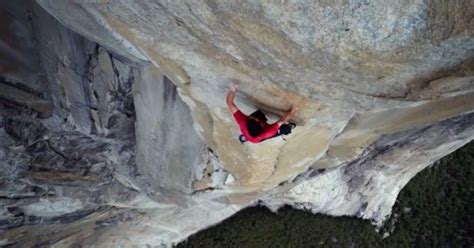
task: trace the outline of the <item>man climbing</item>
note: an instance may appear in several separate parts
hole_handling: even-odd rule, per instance
[[[249,116],[242,113],[234,103],[234,99],[237,89],[237,85],[233,84],[230,89],[227,96],[227,104],[241,130],[242,134],[240,138],[241,142],[249,141],[253,143],[258,143],[264,140],[283,134],[288,134],[291,132],[291,128],[294,127],[294,123],[287,124],[290,118],[297,112],[297,108],[293,106],[290,111],[286,113],[276,122],[272,124],[266,123],[267,119],[265,115],[261,110],[257,110]]]

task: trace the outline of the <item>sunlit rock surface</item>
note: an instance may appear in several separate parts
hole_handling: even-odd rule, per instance
[[[353,215],[380,223],[388,216],[400,190],[419,171],[473,139],[474,135],[474,26],[472,22],[474,4],[469,1],[402,1],[390,3],[375,1],[326,2],[302,1],[276,1],[264,4],[258,1],[78,1],[1,1],[0,76],[0,158],[1,174],[0,245],[65,245],[123,246],[168,245],[181,241],[191,234],[223,220],[246,206],[263,203],[274,210],[286,203],[309,211],[339,216]],[[295,104],[302,108],[294,120],[298,125],[286,139],[276,138],[256,144],[238,142],[239,130],[225,104],[225,96],[232,81],[240,84],[237,104],[246,113],[262,108],[273,121]]]

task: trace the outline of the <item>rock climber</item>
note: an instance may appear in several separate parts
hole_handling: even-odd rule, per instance
[[[254,143],[258,143],[264,140],[284,134],[289,134],[295,125],[294,123],[287,123],[290,119],[298,110],[296,107],[292,106],[291,110],[286,113],[276,122],[272,124],[267,124],[267,118],[261,110],[257,110],[248,116],[242,113],[234,103],[234,99],[238,86],[233,83],[227,95],[227,104],[241,130],[242,134],[238,139],[243,143],[247,141]]]

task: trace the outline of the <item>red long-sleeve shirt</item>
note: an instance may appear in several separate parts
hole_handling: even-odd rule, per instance
[[[262,128],[263,129],[261,134],[255,137],[252,137],[249,133],[247,129],[247,125],[246,124],[249,117],[241,112],[242,111],[238,110],[233,115],[242,133],[248,141],[252,142],[253,143],[258,143],[264,140],[272,137],[276,135],[278,132],[280,126],[278,122],[276,122],[273,124],[268,124],[265,122],[261,122]]]

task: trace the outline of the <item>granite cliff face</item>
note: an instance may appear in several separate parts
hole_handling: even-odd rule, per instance
[[[246,206],[261,204],[276,210],[285,204],[310,211],[338,216],[353,215],[380,223],[388,216],[399,192],[415,174],[474,138],[474,4],[468,1],[350,1],[346,3],[327,1],[238,1],[76,1],[1,1],[0,92],[1,224],[0,245],[94,245],[98,246],[133,245],[169,245],[228,217]],[[259,107],[268,113],[272,121],[295,104],[302,109],[294,119],[298,126],[285,140],[277,138],[258,144],[239,144],[239,130],[225,104],[225,96],[232,81],[240,84],[237,104],[248,113]]]

